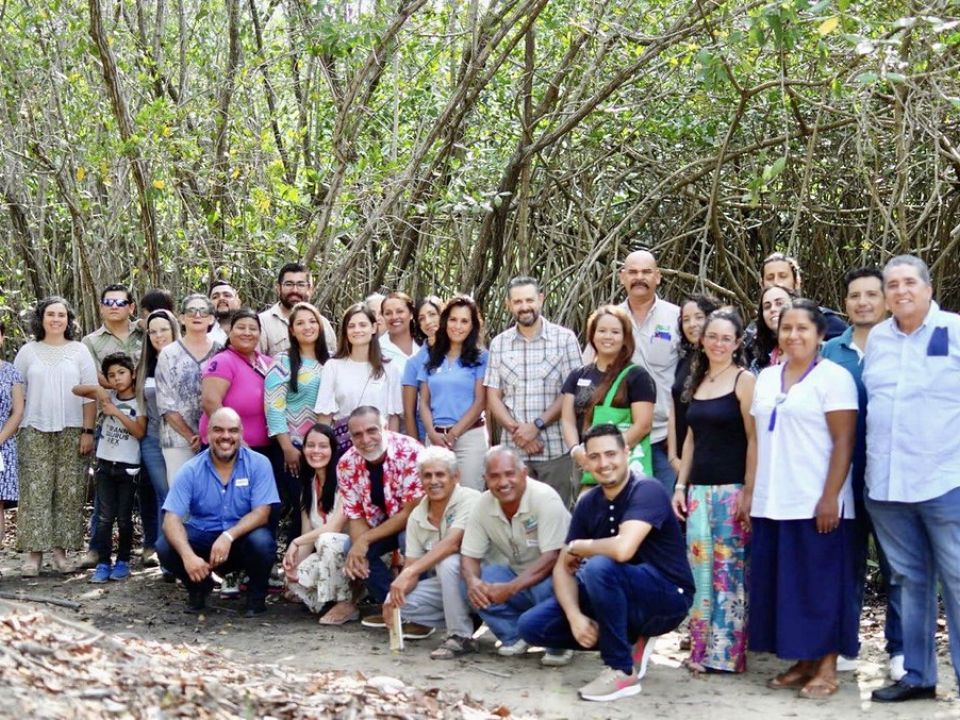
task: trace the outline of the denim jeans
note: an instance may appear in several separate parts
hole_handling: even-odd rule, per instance
[[[248,600],[257,601],[265,599],[268,591],[268,581],[271,568],[275,561],[276,551],[276,542],[269,528],[262,526],[233,541],[227,560],[213,570],[222,575],[237,570],[243,570],[248,577]],[[212,579],[209,575],[200,583],[193,582],[187,574],[180,554],[171,547],[165,536],[161,535],[158,539],[156,550],[162,566],[179,578],[190,593],[198,591],[209,592],[212,587]],[[220,535],[221,531],[201,531],[187,525],[185,529],[190,546],[199,557],[209,561],[211,547]]]
[[[148,435],[141,440],[141,470],[138,491],[140,509],[143,528],[143,548],[155,548],[160,526],[162,522],[162,505],[168,491],[165,465],[159,439]]]
[[[393,580],[390,566],[382,560],[383,556],[403,547],[403,532],[384,538],[370,545],[366,555],[369,567],[369,575],[365,582],[369,598],[374,602],[379,604],[384,602],[389,592],[389,587]],[[345,554],[349,552],[352,542],[348,540],[344,548]]]
[[[935,686],[937,681],[937,665],[935,635],[938,611],[937,602],[937,579],[941,583],[949,628],[949,647],[954,670],[960,682],[960,488],[956,488],[936,498],[914,503],[875,501],[868,497],[865,501],[880,540],[891,566],[893,584],[901,587],[901,610],[905,675],[903,682],[915,686]]]
[[[112,552],[112,537],[114,522],[118,525],[118,536],[117,561],[129,562],[133,535],[132,509],[138,474],[139,466],[122,463],[99,460],[96,475],[96,483],[98,503],[97,533],[94,547],[99,555],[99,562],[109,564]]]
[[[477,610],[478,614],[504,646],[512,645],[521,638],[519,630],[519,620],[522,614],[553,595],[552,577],[548,575],[543,581],[514,595],[504,603],[490,605],[486,608]],[[487,583],[504,583],[513,581],[517,576],[507,565],[484,565],[481,570],[481,580]],[[466,587],[464,583],[462,590],[466,598]],[[548,643],[547,647],[554,648],[559,646]]]
[[[854,547],[855,576],[858,580],[857,589],[857,618],[861,614],[866,586],[866,578],[870,536],[874,536],[883,591],[887,599],[884,632],[886,643],[885,649],[890,657],[903,654],[903,635],[901,619],[901,592],[900,587],[891,583],[891,570],[889,562],[878,538],[870,516],[861,498],[856,504]]]
[[[670,463],[667,448],[667,441],[665,440],[656,443],[652,443],[651,447],[653,476],[665,487],[668,494],[672,497],[676,480],[676,474]]]
[[[693,598],[667,579],[651,565],[619,563],[605,556],[594,556],[584,562],[577,574],[580,610],[598,623],[599,630],[597,647],[605,664],[609,667],[631,674],[634,666],[632,646],[640,636],[657,636],[674,630],[687,615]],[[520,634],[529,644],[583,650],[572,634],[565,614],[555,597],[551,596],[521,616],[519,623]]]
[[[301,485],[299,477],[290,474],[286,469],[283,452],[279,442],[273,439],[269,447],[269,458],[271,462],[277,488],[281,501],[279,505],[273,505],[271,513],[271,523],[275,529],[279,528],[282,518],[288,518],[288,531],[285,539],[287,544],[299,537],[302,531],[301,524]]]

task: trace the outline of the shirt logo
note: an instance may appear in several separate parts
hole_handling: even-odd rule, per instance
[[[668,342],[672,340],[672,335],[670,326],[661,324],[657,324],[655,328],[652,338],[668,341]]]

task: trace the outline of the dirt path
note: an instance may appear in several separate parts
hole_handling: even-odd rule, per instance
[[[714,676],[693,680],[680,666],[677,634],[661,637],[640,696],[616,702],[601,704],[585,703],[576,699],[576,688],[591,680],[602,667],[596,653],[579,653],[569,667],[558,669],[541,668],[537,654],[518,659],[499,658],[493,651],[493,639],[488,635],[481,638],[481,653],[455,662],[430,661],[428,654],[440,641],[439,634],[418,643],[410,643],[402,656],[390,653],[385,632],[370,631],[355,624],[340,628],[324,628],[298,606],[274,599],[266,616],[250,621],[239,616],[243,601],[211,598],[209,610],[201,620],[182,612],[186,592],[160,581],[158,570],[136,570],[129,581],[101,586],[89,585],[86,573],[61,578],[46,567],[40,578],[27,580],[19,578],[19,557],[6,550],[0,556],[0,591],[31,593],[75,601],[81,609],[50,608],[65,616],[89,622],[106,632],[174,643],[200,644],[219,651],[237,661],[294,666],[305,671],[361,671],[369,675],[389,675],[415,686],[467,693],[488,707],[503,706],[518,715],[529,714],[547,718],[628,718],[661,716],[739,720],[782,717],[823,720],[864,716],[880,720],[960,718],[960,703],[948,659],[941,653],[940,698],[935,702],[919,701],[896,706],[871,704],[868,693],[884,682],[885,663],[880,640],[871,631],[865,640],[858,673],[844,673],[840,692],[824,702],[797,699],[792,693],[766,690],[763,682],[785,666],[769,656],[751,655],[749,671],[742,677]]]

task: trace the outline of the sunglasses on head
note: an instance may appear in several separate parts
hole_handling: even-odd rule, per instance
[[[132,304],[131,300],[124,299],[120,299],[106,298],[101,301],[101,305],[108,307],[112,307],[121,308],[126,307]]]

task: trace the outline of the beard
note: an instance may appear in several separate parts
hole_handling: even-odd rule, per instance
[[[534,310],[532,311],[526,311],[517,315],[517,323],[523,326],[528,327],[535,325],[540,317],[539,311]]]
[[[226,463],[232,462],[236,457],[239,451],[239,445],[233,447],[227,451],[220,450],[216,445],[211,446],[211,450],[215,458],[220,461]]]

